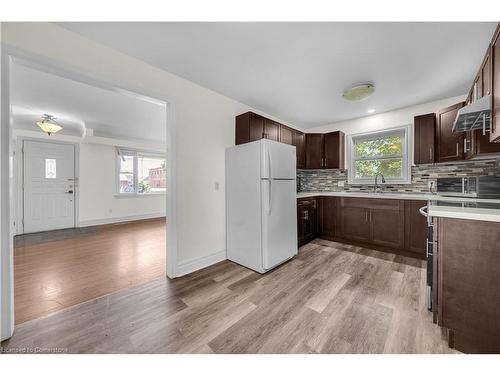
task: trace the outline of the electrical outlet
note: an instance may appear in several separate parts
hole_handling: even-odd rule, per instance
[[[345,185],[345,181],[338,181],[338,187],[344,187]]]
[[[220,182],[216,181],[215,184],[215,189],[216,191],[220,190]]]

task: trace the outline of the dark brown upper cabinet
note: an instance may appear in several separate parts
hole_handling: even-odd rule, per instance
[[[324,154],[323,155],[324,136],[323,134],[309,133],[306,136],[306,168],[311,169],[319,169],[323,168]]]
[[[302,132],[295,130],[294,129],[293,136],[293,144],[296,148],[296,166],[298,169],[302,169],[306,168],[306,143],[305,134]]]
[[[301,169],[309,168],[314,169],[328,168],[331,169],[344,168],[345,137],[343,133],[339,131],[323,134],[306,134],[290,127],[252,112],[247,112],[240,115],[236,116],[235,127],[235,141],[236,145],[263,139],[268,139],[287,144],[292,145],[296,147],[296,168]]]
[[[431,113],[414,117],[414,164],[426,164],[435,162],[435,141],[436,121],[436,117],[435,113]]]
[[[500,23],[497,28],[491,44],[490,55],[491,63],[490,67],[491,71],[491,85],[492,105],[491,122],[490,141],[495,142],[500,142]]]
[[[462,102],[448,107],[441,110],[437,113],[437,130],[436,134],[437,138],[437,162],[445,162],[461,160],[463,159],[464,151],[464,136],[463,132],[452,132],[452,126],[457,114],[458,110],[463,107],[465,103]]]
[[[315,133],[310,133],[306,134],[306,168],[311,169],[343,169],[345,166],[344,158],[345,150],[345,136],[343,132],[337,131],[323,134]]]
[[[266,139],[270,139],[275,141],[279,141],[280,128],[280,124],[274,121],[252,112],[247,112],[237,116],[236,117],[235,141],[236,145],[254,141],[265,138]]]
[[[337,131],[336,132],[332,132],[324,134],[324,167],[330,169],[343,169],[345,166],[344,157],[345,159],[345,136],[343,132]]]
[[[294,129],[282,124],[279,125],[279,130],[280,134],[279,139],[280,142],[285,144],[294,145]]]

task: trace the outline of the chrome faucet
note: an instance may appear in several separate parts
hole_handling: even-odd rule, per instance
[[[375,176],[374,188],[373,190],[374,192],[378,192],[381,188],[378,184],[378,176],[381,176],[381,181],[382,183],[386,183],[385,179],[382,173],[377,173]]]

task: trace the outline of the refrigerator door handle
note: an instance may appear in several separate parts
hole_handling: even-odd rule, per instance
[[[272,208],[272,181],[273,180],[269,179],[269,193],[268,210],[268,216],[272,215],[271,214]]]
[[[269,149],[267,153],[268,159],[269,176],[269,179],[272,179],[272,164],[271,155],[269,151]]]

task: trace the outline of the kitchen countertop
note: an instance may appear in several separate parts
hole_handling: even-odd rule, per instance
[[[487,221],[500,222],[500,199],[486,199],[470,198],[442,196],[431,194],[407,193],[376,193],[354,192],[298,192],[297,198],[303,198],[324,196],[365,198],[388,199],[414,200],[431,201],[428,212],[430,216],[437,217],[443,217],[465,219]],[[483,203],[492,203],[489,207],[468,207],[464,205],[467,203],[479,203],[479,206]],[[458,205],[439,205],[434,202],[456,202]]]
[[[471,198],[455,197],[443,196],[432,194],[410,193],[394,193],[390,192],[378,193],[354,192],[323,192],[297,192],[297,199],[303,198],[323,196],[351,197],[366,198],[389,199],[415,200],[430,201],[428,200],[437,201],[464,202],[500,203],[500,199],[485,199]]]

